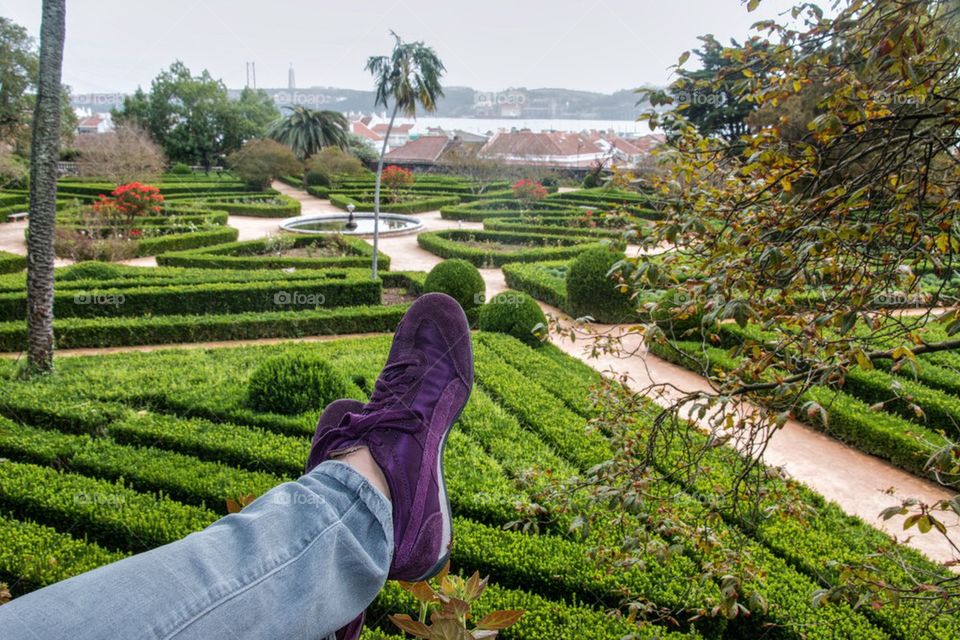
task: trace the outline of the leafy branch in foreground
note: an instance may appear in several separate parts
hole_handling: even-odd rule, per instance
[[[670,382],[656,382],[636,391],[664,404],[643,434],[629,432],[630,416],[649,409],[649,404],[612,399],[621,427],[609,419],[602,424],[617,441],[609,471],[592,479],[596,499],[621,500],[657,479],[697,487],[716,468],[706,462],[720,449],[734,448],[744,455],[725,457],[725,474],[712,482],[697,517],[720,518],[757,531],[784,511],[768,501],[773,471],[761,462],[773,436],[792,417],[818,411],[807,395],[814,388],[836,389],[851,372],[891,360],[894,373],[914,370],[918,355],[957,348],[958,314],[932,321],[957,300],[956,259],[960,249],[960,156],[960,4],[945,0],[838,0],[826,12],[814,3],[801,3],[782,20],[762,21],[744,46],[712,47],[710,73],[681,73],[673,87],[642,92],[653,108],[645,117],[653,127],[665,127],[672,134],[657,154],[668,175],[653,178],[662,216],[640,242],[653,252],[615,265],[623,286],[630,288],[650,323],[635,328],[648,346],[676,339],[699,341],[704,353],[719,346],[728,349],[723,364],[710,357],[687,358],[683,364],[704,376],[709,384],[696,392]],[[823,605],[841,593],[845,602],[881,607],[911,599],[934,619],[960,611],[956,582],[947,571],[902,558],[895,544],[879,545],[856,563],[838,559],[825,572]],[[890,522],[948,538],[949,566],[960,558],[951,527],[936,524],[960,516],[956,499],[929,504],[906,495],[889,513]],[[746,115],[749,127],[719,132],[699,125],[711,103]],[[623,356],[644,354],[630,334],[595,336],[594,352]],[[934,474],[956,469],[955,458],[930,454]],[[669,510],[670,495],[645,495],[650,507]],[[699,522],[681,514],[681,526],[695,529]],[[629,529],[618,543],[631,542]],[[941,452],[956,452],[955,442]]]
[[[389,616],[391,621],[403,631],[416,637],[431,640],[479,640],[495,638],[500,630],[510,627],[518,621],[524,612],[517,610],[494,611],[484,616],[470,628],[471,606],[482,594],[486,588],[489,578],[481,579],[478,572],[467,578],[449,574],[449,563],[434,580],[414,583],[400,582],[401,587],[412,594],[420,604],[419,616],[415,619],[407,614],[394,614]]]

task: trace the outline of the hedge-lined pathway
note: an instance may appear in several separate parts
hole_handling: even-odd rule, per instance
[[[855,515],[892,535],[904,538],[903,517],[898,516],[884,523],[877,515],[884,509],[898,503],[896,499],[885,492],[892,488],[902,497],[913,496],[929,504],[955,495],[937,485],[898,468],[879,458],[864,453],[794,419],[789,419],[782,429],[773,435],[764,453],[764,460],[769,464],[782,467],[790,475],[841,506],[847,514]],[[691,371],[663,360],[646,351],[641,335],[634,333],[622,333],[623,329],[615,326],[596,325],[594,331],[623,336],[624,352],[632,355],[621,357],[602,355],[593,359],[584,354],[590,341],[582,336],[575,342],[554,335],[553,342],[567,353],[579,358],[609,376],[627,376],[629,387],[641,391],[653,385],[672,384],[675,388],[664,387],[665,397],[653,399],[664,406],[684,392],[707,391],[711,388],[704,378]],[[911,537],[909,544],[936,561],[948,561],[954,558],[951,547],[944,538],[935,533]],[[939,517],[950,527],[953,536],[960,531],[960,518],[946,513],[938,513]],[[558,310],[546,307],[568,329],[572,323],[571,319]],[[691,418],[706,426],[706,420]]]
[[[855,515],[893,535],[902,536],[902,517],[881,522],[877,516],[881,510],[895,503],[895,499],[885,493],[891,487],[904,496],[913,496],[930,503],[953,496],[940,487],[848,446],[796,420],[791,420],[771,439],[764,458],[769,464],[781,466],[792,476],[839,505],[848,514]],[[582,338],[575,343],[554,335],[553,340],[561,349],[607,375],[626,378],[633,389],[641,390],[653,384],[670,384],[683,391],[708,390],[709,386],[705,378],[645,352],[639,334],[629,334],[623,341],[631,356],[619,358],[609,355],[589,358],[589,341]],[[381,238],[381,249],[391,257],[391,269],[428,271],[442,259],[418,246],[415,234]],[[123,352],[195,348],[235,347],[272,344],[295,341],[289,338],[88,349],[59,350],[57,356],[96,355]],[[277,232],[279,220],[232,216],[227,223],[241,230],[240,239],[253,239]],[[275,183],[274,188],[302,202],[302,215],[343,213],[330,203],[283,184]],[[913,536],[908,543],[938,562],[952,559],[951,548],[940,536],[929,534]],[[0,228],[0,249],[24,254],[23,223],[11,223]],[[458,228],[479,229],[483,224],[445,220],[436,211],[417,214],[427,230]],[[487,287],[487,297],[507,289],[502,270],[496,268],[480,270]],[[569,328],[573,320],[557,309],[541,303],[543,309]],[[296,340],[307,342],[353,337],[341,335],[303,338]],[[960,529],[960,518],[948,518],[945,514],[941,517],[955,531]],[[151,257],[128,262],[147,266],[156,264]],[[676,390],[657,401],[664,404],[681,392]],[[19,227],[19,251],[14,240],[15,226]],[[598,326],[597,331],[622,330],[622,328]],[[17,357],[21,354],[0,354],[4,357]]]

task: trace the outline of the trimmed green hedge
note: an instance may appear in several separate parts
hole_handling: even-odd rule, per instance
[[[358,272],[332,271],[313,271],[299,279],[241,283],[223,283],[97,288],[87,291],[57,291],[54,296],[54,313],[57,318],[125,317],[147,315],[216,314],[326,308],[361,305],[379,305],[381,301],[381,282],[372,280]],[[7,320],[24,318],[26,313],[26,292],[0,294],[0,318]]]
[[[251,202],[252,198],[239,198],[235,200],[217,199],[207,199],[203,201],[215,208],[224,210],[232,215],[259,217],[282,218],[297,216],[301,211],[301,202],[291,197],[280,194],[272,196],[268,196],[261,201],[255,201]]]
[[[446,196],[441,195],[426,197],[418,197],[405,201],[394,203],[390,202],[381,194],[380,212],[399,213],[403,214],[424,212],[438,210],[445,206],[459,203],[460,199],[456,195]],[[348,204],[354,204],[358,212],[372,212],[374,207],[373,200],[355,200],[350,194],[331,192],[329,196],[330,203],[342,209],[346,209]]]
[[[894,376],[881,370],[865,370],[857,368],[848,372],[845,379],[845,390],[869,404],[882,404],[885,411],[897,414],[906,419],[925,426],[932,430],[941,430],[955,438],[960,434],[960,398],[946,392],[930,388],[904,375]],[[913,404],[924,412],[920,416],[915,410]]]
[[[169,235],[152,238],[143,238],[137,242],[137,256],[152,256],[166,252],[184,250],[236,241],[239,231],[231,227],[223,227],[223,228]]]
[[[206,342],[276,338],[297,338],[312,336],[394,331],[409,304],[364,306],[309,310],[224,314],[96,318],[55,318],[54,325],[57,347],[63,349]],[[26,321],[11,322],[0,322],[0,352],[20,352],[26,348]]]
[[[176,502],[168,498],[135,492],[121,480],[115,483],[93,479],[30,464],[0,461],[0,506],[23,518],[33,519],[55,527],[72,530],[78,527],[93,540],[110,548],[134,551],[144,551],[179,539],[214,522],[218,516],[205,509]]]
[[[26,257],[21,255],[11,253],[4,251],[0,251],[0,274],[13,273],[23,271],[27,265]]]
[[[0,580],[15,586],[11,588],[14,597],[49,585],[121,559],[128,554],[108,550],[94,543],[76,539],[55,529],[28,521],[16,520],[0,513],[0,539],[3,543],[0,547]]]
[[[476,343],[475,348],[475,372],[478,384],[519,418],[526,425],[554,447],[555,451],[581,469],[586,469],[608,458],[610,454],[608,442],[597,433],[587,433],[583,419],[565,407],[562,402],[537,383],[513,368],[482,343]]]
[[[85,435],[72,435],[20,425],[0,418],[0,454],[18,461],[56,467],[97,478],[111,480],[125,479],[131,488],[143,491],[161,491],[185,503],[206,507],[222,514],[226,513],[226,499],[250,494],[261,495],[282,481],[275,475],[235,469],[218,462],[204,462],[190,456],[149,447],[143,448],[120,445],[107,438],[95,438]]]
[[[566,275],[570,261],[562,261],[522,263],[506,263],[502,267],[507,285],[512,289],[524,292],[541,301],[571,314],[567,298],[566,281]]]
[[[594,239],[582,237],[556,236],[487,231],[447,230],[418,234],[417,241],[421,247],[443,258],[460,258],[470,261],[479,267],[498,266],[511,262],[531,262],[574,257],[588,249],[602,245]],[[495,243],[489,249],[464,245],[467,241]],[[512,247],[508,249],[501,248],[502,244]]]
[[[587,236],[601,238],[622,238],[628,233],[628,229],[613,229],[576,226],[570,223],[575,219],[569,216],[532,216],[528,218],[512,217],[504,217],[484,218],[483,223],[484,230],[556,235]],[[644,225],[638,221],[641,229]]]
[[[483,221],[488,218],[515,218],[522,211],[536,212],[547,212],[551,215],[556,216],[566,215],[572,217],[580,216],[583,211],[571,205],[543,200],[528,204],[512,198],[484,198],[473,202],[441,207],[442,219],[470,221]]]
[[[156,185],[164,196],[192,195],[199,196],[218,193],[251,191],[242,184],[233,180],[207,181],[186,181],[161,182]],[[118,186],[112,183],[85,182],[60,180],[57,188],[59,196],[91,196],[95,198],[102,194],[107,196]]]
[[[348,236],[290,236],[293,240],[293,248],[316,246],[336,246],[343,254],[339,256],[291,257],[264,254],[271,240],[265,239],[229,243],[192,250],[166,253],[157,257],[158,265],[182,267],[228,269],[283,269],[287,268],[308,269],[344,268],[351,267],[362,268],[369,267],[372,256],[372,246],[362,239]],[[384,270],[389,269],[390,257],[380,252],[379,263]]]

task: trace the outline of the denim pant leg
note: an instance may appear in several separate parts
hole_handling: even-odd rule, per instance
[[[385,583],[394,550],[391,503],[349,465],[329,460],[295,482],[287,482],[269,491],[239,513],[228,515],[205,529],[183,539],[72,578],[18,598],[0,607],[0,637],[4,640],[104,640],[165,639],[188,640],[322,640],[360,614],[373,600]]]

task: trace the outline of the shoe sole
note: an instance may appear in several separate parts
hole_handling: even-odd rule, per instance
[[[449,524],[449,538],[443,546],[444,552],[435,565],[426,573],[413,582],[426,581],[439,573],[450,559],[450,548],[453,538],[452,512],[446,487],[444,472],[445,468],[444,455],[448,437],[466,405],[472,392],[473,380],[471,376],[471,384],[463,405],[442,438],[438,460],[438,478],[443,498],[440,502],[441,515]],[[472,374],[474,367],[474,358],[471,344],[470,357],[470,370]],[[472,341],[472,334],[468,334],[470,340]]]

